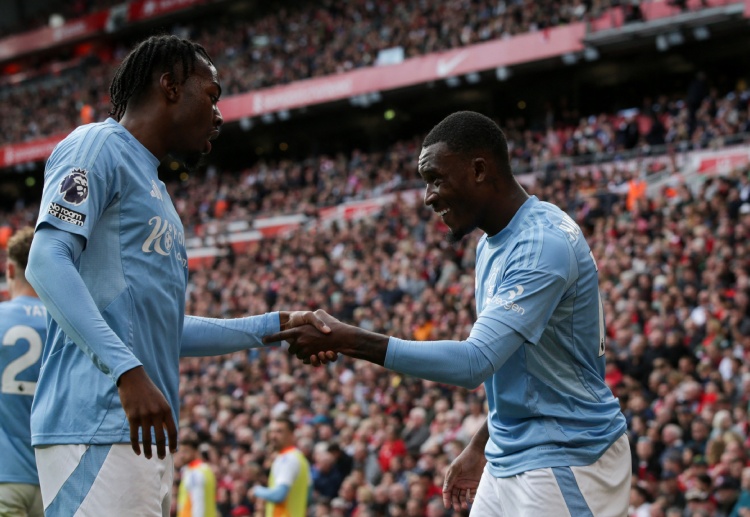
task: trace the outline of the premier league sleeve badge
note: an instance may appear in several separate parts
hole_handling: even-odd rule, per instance
[[[89,190],[88,186],[87,171],[79,168],[75,168],[61,181],[59,192],[65,201],[75,206],[82,204],[88,197]]]

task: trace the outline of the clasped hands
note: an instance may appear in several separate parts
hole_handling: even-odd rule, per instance
[[[280,332],[263,337],[263,343],[269,343],[281,341],[289,342],[288,354],[294,355],[304,363],[318,366],[335,361],[338,357],[340,343],[336,342],[331,335],[337,329],[344,328],[344,324],[324,311],[320,309],[314,312],[308,311],[280,312]]]

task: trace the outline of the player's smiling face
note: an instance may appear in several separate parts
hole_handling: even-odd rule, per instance
[[[477,225],[478,208],[473,201],[471,194],[471,184],[472,173],[471,160],[461,154],[450,151],[444,142],[439,142],[422,149],[419,159],[418,172],[426,184],[424,201],[425,205],[433,209],[450,229],[449,240],[456,242],[475,229]]]

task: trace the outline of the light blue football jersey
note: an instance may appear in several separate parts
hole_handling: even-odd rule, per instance
[[[31,443],[30,420],[30,412],[39,374],[43,344],[47,334],[47,323],[45,307],[37,297],[19,296],[8,302],[0,303],[0,444],[2,459],[0,463],[0,483],[18,483],[39,484],[34,453]]]
[[[523,336],[527,341],[484,383],[488,399],[490,438],[485,449],[490,471],[495,477],[505,477],[536,468],[589,465],[594,462],[625,432],[626,424],[618,401],[604,382],[605,356],[605,328],[598,286],[597,269],[593,256],[578,225],[560,209],[533,196],[523,205],[506,228],[494,236],[483,236],[478,244],[476,264],[476,297],[478,324],[491,325],[496,321],[508,326]]]
[[[31,417],[32,443],[36,445],[74,443],[108,444],[129,442],[129,426],[120,402],[113,374],[134,358],[141,362],[150,378],[166,397],[178,422],[178,368],[188,270],[183,227],[164,185],[157,176],[158,159],[116,121],[109,119],[104,122],[79,127],[56,147],[47,164],[43,196],[37,227],[44,224],[84,237],[86,244],[76,266],[104,319],[122,342],[102,347],[99,354],[92,350],[82,351],[50,317],[48,338],[44,347],[41,370]]]

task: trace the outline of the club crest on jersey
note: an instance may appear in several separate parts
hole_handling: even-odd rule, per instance
[[[74,205],[80,205],[87,199],[89,190],[87,176],[88,171],[79,168],[75,168],[61,181],[59,192],[65,201]]]

